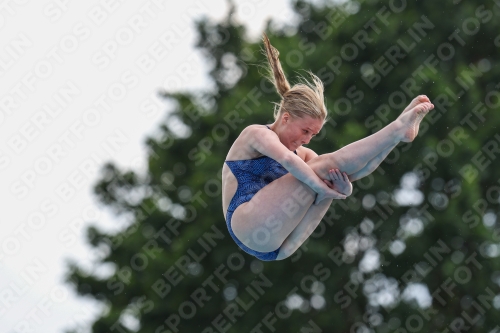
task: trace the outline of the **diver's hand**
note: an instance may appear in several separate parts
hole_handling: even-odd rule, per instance
[[[325,186],[323,187],[319,193],[317,193],[314,203],[316,205],[325,199],[345,199],[346,197],[344,194],[340,193],[334,189],[330,187],[332,185],[330,184],[329,184],[328,180],[324,180],[324,182]]]
[[[349,180],[348,176],[345,172],[341,172],[337,169],[331,169],[330,171],[329,169],[329,174],[330,182],[326,183],[330,186],[329,187],[344,195],[349,196],[352,194],[352,190],[353,190],[352,184]]]

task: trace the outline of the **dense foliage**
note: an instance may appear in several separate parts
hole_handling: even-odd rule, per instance
[[[246,39],[245,28],[233,19],[234,7],[223,22],[197,21],[198,49],[212,66],[213,87],[201,92],[161,93],[176,105],[160,128],[162,136],[148,138],[149,166],[147,175],[118,170],[112,163],[103,167],[102,177],[94,188],[98,200],[131,222],[129,226],[117,234],[103,233],[97,225],[88,228],[89,244],[103,254],[96,266],[111,265],[114,272],[106,277],[86,274],[76,263],[69,266],[68,280],[80,295],[90,296],[105,304],[105,310],[92,326],[92,332],[390,332],[498,332],[500,231],[497,220],[500,198],[499,144],[500,69],[497,58],[500,42],[500,1],[387,1],[365,0],[319,6],[300,1],[292,3],[300,23],[278,28],[270,21],[265,31],[279,52],[284,70],[292,83],[308,69],[317,74],[325,84],[327,105],[331,118],[309,146],[319,154],[330,152],[371,134],[395,119],[414,96],[426,93],[437,107],[423,120],[418,138],[411,143],[400,144],[372,175],[354,183],[354,194],[346,201],[336,201],[312,236],[289,260],[263,263],[240,251],[227,233],[221,205],[221,166],[232,143],[246,125],[271,123],[273,104],[279,96],[263,78],[261,44]]]

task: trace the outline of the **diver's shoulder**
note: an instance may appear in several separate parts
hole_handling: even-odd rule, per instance
[[[265,131],[269,131],[269,129],[266,125],[258,124],[252,124],[250,125],[249,125],[243,129],[242,133],[251,133],[253,134],[261,132],[265,130]]]

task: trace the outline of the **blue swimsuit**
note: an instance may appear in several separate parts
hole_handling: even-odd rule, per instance
[[[225,161],[237,180],[238,184],[236,192],[231,201],[228,207],[226,218],[226,222],[229,233],[238,246],[248,253],[264,261],[271,261],[276,259],[280,250],[280,247],[274,251],[270,252],[261,252],[253,250],[244,245],[235,235],[231,227],[231,219],[234,212],[238,206],[251,200],[254,195],[261,189],[273,181],[288,173],[288,171],[279,163],[275,160],[267,156],[263,156],[258,158],[246,160]]]

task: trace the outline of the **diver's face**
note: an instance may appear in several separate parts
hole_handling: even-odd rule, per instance
[[[282,128],[280,140],[289,150],[294,151],[299,147],[303,145],[307,145],[314,136],[318,134],[321,129],[323,125],[323,120],[313,118],[309,116],[305,116],[302,118],[293,118],[287,113],[285,113],[282,118]]]

